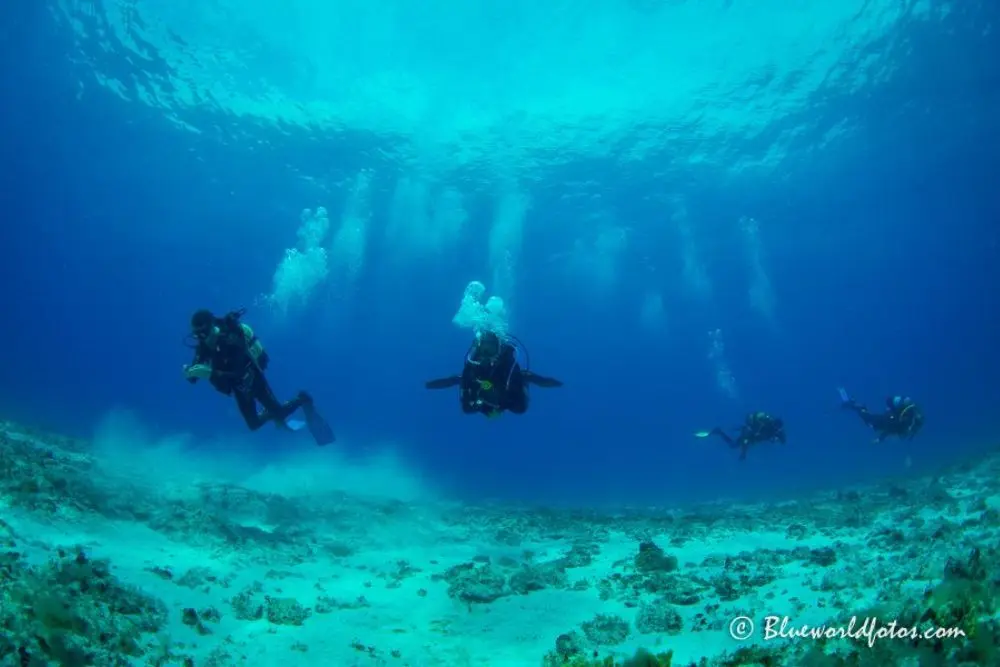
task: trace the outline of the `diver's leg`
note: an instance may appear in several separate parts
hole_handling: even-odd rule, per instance
[[[261,418],[265,421],[270,419],[282,423],[293,413],[304,404],[311,401],[309,395],[301,391],[297,397],[283,404],[278,401],[263,373],[255,370],[251,388],[253,397],[264,407],[264,412]]]
[[[731,448],[735,448],[740,446],[738,442],[721,428],[719,427],[714,427],[710,433],[718,436],[726,442]]]
[[[246,392],[236,391],[234,395],[239,410],[251,431],[257,431],[267,420],[267,415],[258,415],[256,402],[251,394]]]
[[[847,398],[841,401],[841,405],[842,409],[851,410],[857,412],[867,411],[867,409],[862,405],[858,403],[852,398]]]
[[[856,410],[864,424],[874,429],[880,429],[883,427],[884,423],[883,415],[871,413],[866,407],[862,406]]]
[[[875,428],[875,420],[877,419],[877,415],[873,415],[866,407],[851,400],[843,404],[844,408],[856,412],[865,424],[870,427]]]

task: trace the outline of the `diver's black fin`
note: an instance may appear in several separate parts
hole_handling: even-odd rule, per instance
[[[302,406],[302,411],[306,421],[306,425],[317,445],[324,446],[335,442],[335,435],[331,427],[325,419],[319,414],[311,403],[307,403]]]
[[[524,375],[526,381],[537,386],[545,388],[554,388],[563,386],[563,383],[559,380],[538,375],[532,372],[525,372]]]
[[[746,460],[749,447],[748,445],[744,444],[741,449],[741,453],[739,458],[740,462]]]
[[[838,387],[837,389],[840,400],[841,409],[854,409],[857,407],[857,403],[850,396],[843,387]]]
[[[425,387],[432,390],[439,389],[444,389],[458,386],[461,382],[461,376],[452,376],[433,380],[425,382]]]

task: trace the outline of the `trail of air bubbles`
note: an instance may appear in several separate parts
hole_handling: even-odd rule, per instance
[[[683,274],[683,281],[689,294],[702,301],[710,301],[712,294],[712,286],[700,257],[700,253],[686,204],[681,196],[674,196],[672,200],[673,212],[671,218],[679,236],[682,255]]]
[[[584,288],[594,303],[606,303],[606,299],[613,297],[621,277],[622,262],[629,245],[630,230],[618,221],[615,216],[605,211],[597,211],[578,220],[578,227],[584,234],[573,242],[572,249],[553,258],[562,263],[568,281],[576,288]]]
[[[271,293],[263,297],[262,301],[280,316],[287,315],[291,308],[305,306],[312,296],[315,290],[327,277],[329,269],[327,251],[322,245],[330,227],[327,210],[321,206],[314,210],[304,209],[300,215],[300,225],[297,232],[298,246],[287,249],[273,276],[273,284]]]
[[[497,202],[492,225],[489,236],[489,258],[495,292],[506,295],[508,303],[515,290],[517,265],[523,240],[525,216],[530,207],[530,198],[519,189],[512,187],[502,194]]]
[[[357,175],[351,185],[345,205],[341,215],[340,225],[333,237],[330,250],[331,258],[331,266],[336,282],[336,287],[343,296],[353,293],[355,282],[363,269],[372,214],[372,182],[374,174],[371,170],[362,170]]]
[[[662,295],[655,292],[650,292],[645,295],[640,313],[640,320],[643,326],[647,329],[654,332],[662,332],[666,327],[666,315]]]
[[[740,228],[744,236],[750,273],[750,282],[749,295],[751,306],[773,326],[775,322],[775,297],[770,278],[765,265],[763,248],[760,233],[759,223],[753,217],[741,217],[739,222]]]
[[[723,394],[732,399],[737,399],[739,395],[735,378],[728,365],[725,353],[725,347],[722,329],[715,329],[708,332],[710,342],[708,355],[708,359],[712,363],[715,374],[717,386]]]
[[[435,191],[430,183],[418,177],[404,176],[397,180],[390,202],[389,211],[389,220],[386,230],[387,244],[393,257],[407,263],[436,259],[456,244],[468,219],[462,193],[453,187],[444,187]]]

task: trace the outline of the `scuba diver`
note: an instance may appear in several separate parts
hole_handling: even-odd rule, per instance
[[[911,398],[902,396],[890,396],[886,398],[886,411],[882,413],[873,413],[850,397],[843,388],[838,388],[842,408],[855,411],[861,418],[863,422],[878,434],[875,441],[879,443],[891,436],[896,436],[902,439],[912,440],[922,428],[924,421],[923,412]]]
[[[496,333],[489,331],[479,331],[466,356],[462,374],[425,382],[426,389],[442,389],[459,386],[462,411],[467,414],[480,413],[492,418],[499,417],[505,410],[517,414],[523,414],[528,409],[528,384],[546,388],[561,387],[563,382],[538,375],[527,369],[527,355],[525,351],[525,368],[519,361],[518,352],[524,350],[518,339],[511,337],[500,338]]]
[[[221,318],[202,308],[192,315],[190,336],[193,340],[194,356],[192,363],[183,367],[185,377],[192,385],[200,379],[206,379],[221,393],[234,396],[238,407],[249,428],[254,432],[270,420],[278,425],[295,431],[306,425],[319,445],[325,445],[335,440],[331,428],[316,412],[310,395],[302,390],[293,400],[281,404],[275,396],[264,374],[269,362],[269,357],[261,342],[248,325],[240,321],[245,309],[234,311]],[[298,408],[302,408],[306,423],[287,420]],[[261,404],[264,410],[258,414],[257,403]]]
[[[698,438],[705,438],[711,435],[719,436],[732,448],[741,448],[740,461],[745,460],[750,447],[757,444],[776,441],[785,444],[786,436],[782,419],[773,417],[765,412],[755,412],[747,415],[744,424],[738,428],[738,434],[734,437],[725,432],[722,428],[716,427],[709,431],[702,431],[695,434]]]

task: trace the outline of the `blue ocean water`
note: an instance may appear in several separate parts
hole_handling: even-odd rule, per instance
[[[307,387],[338,432],[338,452],[360,461],[390,447],[429,483],[454,497],[568,504],[662,504],[727,497],[781,496],[932,469],[995,448],[999,400],[999,252],[1000,77],[994,4],[973,2],[847,3],[835,11],[824,4],[625,2],[493,5],[309,4],[63,2],[5,3],[2,15],[2,307],[0,386],[3,416],[87,436],[110,410],[127,409],[154,434],[189,432],[198,451],[241,448],[262,463],[313,444],[265,429],[250,436],[231,400],[181,379],[191,352],[181,345],[192,310],[242,308],[272,356],[271,382],[282,397]],[[502,297],[536,371],[564,380],[565,388],[533,391],[529,413],[495,420],[462,415],[454,395],[423,390],[423,381],[458,371],[472,333],[451,323],[466,285],[474,279]],[[286,249],[296,247],[301,210],[328,210],[327,276],[284,313],[267,300]],[[837,406],[838,384],[874,407],[896,392],[916,398],[928,422],[917,440],[873,445],[870,432]],[[737,424],[754,409],[783,416],[789,444],[755,449],[744,463],[718,441],[695,440],[694,431]]]

